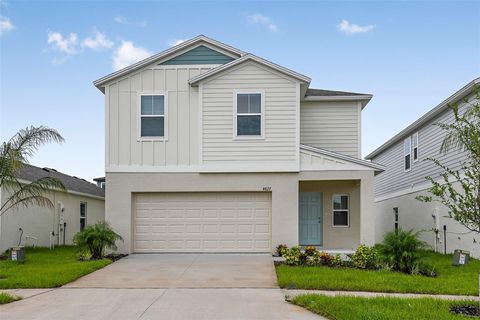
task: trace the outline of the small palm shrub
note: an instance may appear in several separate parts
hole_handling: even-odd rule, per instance
[[[83,230],[77,233],[73,238],[74,244],[78,246],[81,253],[87,251],[92,259],[99,259],[103,258],[105,253],[105,249],[109,249],[116,250],[116,241],[119,240],[123,241],[122,237],[113,231],[108,222],[102,221],[93,225],[89,225]]]
[[[411,230],[407,231],[400,229],[393,231],[386,234],[382,243],[378,246],[381,257],[385,263],[393,270],[408,273],[412,273],[418,264],[421,257],[421,250],[426,248],[426,246],[424,242],[418,239],[419,232],[414,232]]]
[[[373,247],[369,247],[364,245],[360,245],[356,250],[354,254],[350,255],[350,259],[352,264],[355,268],[364,269],[375,269],[378,264],[378,255],[377,250]]]

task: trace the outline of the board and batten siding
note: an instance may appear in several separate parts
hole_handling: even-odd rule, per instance
[[[374,162],[386,166],[386,170],[375,177],[375,197],[383,197],[398,192],[412,190],[415,186],[428,183],[425,177],[430,176],[435,179],[443,170],[433,164],[432,162],[424,159],[431,158],[437,159],[442,163],[454,170],[460,168],[461,164],[466,158],[466,153],[454,148],[444,154],[440,152],[442,142],[445,137],[445,132],[434,124],[439,123],[452,123],[454,119],[453,113],[451,109],[447,109],[418,129],[410,133],[411,136],[418,131],[418,161],[412,162],[410,171],[404,171],[404,140],[407,136],[401,139],[393,145],[375,157],[371,159]],[[460,108],[460,112],[464,112],[467,106],[463,103]]]
[[[316,147],[350,156],[360,158],[361,104],[357,102],[310,101],[311,102],[302,101],[300,112],[300,142],[303,144]]]
[[[141,167],[157,167],[190,166],[198,164],[199,154],[198,87],[191,87],[188,83],[189,79],[209,70],[211,66],[206,67],[194,66],[155,66],[143,70],[106,86],[106,122],[106,134],[107,152],[106,156],[107,170],[117,167],[129,167],[133,169]],[[168,124],[168,135],[166,141],[151,140],[139,141],[138,136],[138,93],[163,93],[167,94],[168,112],[166,120]]]
[[[297,141],[297,113],[299,102],[298,83],[274,71],[250,61],[226,72],[202,84],[202,125],[203,129],[202,140],[202,157],[203,165],[232,164],[238,163],[249,164],[261,164],[292,165],[298,162],[299,147]],[[264,92],[264,123],[264,139],[234,139],[234,105],[235,93],[242,90],[254,92],[259,90]]]

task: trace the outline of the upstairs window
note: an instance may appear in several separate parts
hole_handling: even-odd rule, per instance
[[[417,132],[412,136],[413,154],[413,162],[416,162],[418,159],[418,142],[419,144],[418,137],[418,132]]]
[[[140,95],[140,138],[164,138],[165,136],[166,121],[165,120],[165,95],[155,94],[157,95]]]
[[[263,136],[263,93],[257,92],[253,93],[236,93],[236,104],[235,108],[236,116],[235,122],[236,126],[236,131],[235,133],[237,137],[259,137]]]
[[[405,171],[409,171],[411,168],[411,137],[409,137],[404,140],[404,169]]]
[[[333,226],[336,227],[348,227],[349,225],[349,196],[347,195],[333,195]]]

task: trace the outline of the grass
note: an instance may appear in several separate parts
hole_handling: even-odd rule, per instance
[[[423,261],[435,267],[438,276],[434,278],[416,275],[411,275],[383,270],[379,271],[371,271],[349,268],[342,268],[295,266],[280,265],[276,267],[278,282],[281,288],[288,288],[330,290],[361,291],[407,293],[418,293],[464,295],[478,295],[478,278],[480,270],[480,261],[472,258],[467,266],[455,267],[451,265],[452,255],[444,255],[432,252],[424,252]]]
[[[0,261],[0,289],[21,288],[47,288],[58,287],[68,283],[78,278],[101,268],[111,263],[111,261],[107,259],[92,261],[79,261],[77,258],[76,248],[72,246],[62,246],[51,250],[47,248],[26,248],[26,259],[25,263],[20,263],[8,260]]]
[[[467,319],[467,317],[460,315],[452,314],[449,310],[452,305],[474,305],[474,301],[451,301],[428,298],[399,298],[381,297],[369,298],[345,296],[328,297],[323,295],[308,294],[298,296],[293,298],[292,302],[313,312],[329,319],[342,320],[346,319],[350,320],[354,319],[371,320],[375,319],[390,320],[402,320],[406,319],[425,320],[435,319],[438,320],[461,319]]]
[[[18,297],[13,296],[5,292],[0,292],[0,305],[2,304],[6,304],[15,301],[20,300],[20,298]]]

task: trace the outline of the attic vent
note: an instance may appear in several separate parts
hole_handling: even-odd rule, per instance
[[[45,171],[47,172],[50,172],[50,169],[45,167],[41,169]]]
[[[45,171],[48,172],[57,172],[57,170],[53,168],[52,168],[45,167],[41,169]]]

